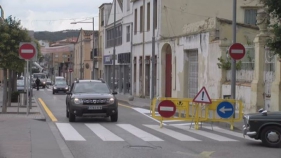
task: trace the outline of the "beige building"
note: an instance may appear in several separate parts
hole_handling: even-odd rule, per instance
[[[74,70],[73,77],[76,78],[88,79],[92,79],[93,65],[93,59],[92,55],[93,45],[94,42],[94,55],[96,60],[95,61],[94,74],[95,72],[95,78],[100,77],[101,73],[98,68],[99,64],[98,60],[102,58],[98,58],[98,49],[97,50],[98,44],[98,33],[96,30],[94,36],[96,37],[93,42],[93,31],[87,30],[82,30],[81,28],[79,35],[75,44],[74,55]]]

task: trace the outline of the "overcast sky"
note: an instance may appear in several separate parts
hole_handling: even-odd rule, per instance
[[[91,23],[86,23],[70,24],[71,22],[78,21],[92,22],[92,18],[95,17],[95,29],[98,29],[98,16],[99,12],[98,7],[103,3],[111,3],[113,0],[0,0],[0,4],[5,12],[5,17],[8,17],[10,15],[17,18],[17,19],[21,20],[22,26],[29,30],[40,31],[57,31],[69,29],[77,29],[84,28],[82,29],[92,30],[93,28]]]

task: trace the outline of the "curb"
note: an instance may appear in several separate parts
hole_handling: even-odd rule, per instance
[[[35,118],[35,120],[46,121],[46,118],[42,110],[41,103],[40,105],[35,97],[33,97],[35,101],[35,103],[36,103],[39,110],[40,114],[42,118]]]
[[[138,107],[150,110],[150,106],[144,106],[140,107],[142,106],[137,106],[132,104],[128,101],[123,99],[119,99],[117,98],[119,103],[128,105],[132,107]],[[212,122],[213,125],[216,125],[220,127],[224,127],[224,128],[226,127],[230,129],[230,124],[225,122]],[[239,127],[234,125],[233,128],[235,129],[232,131],[241,131],[242,129],[242,127]],[[210,123],[211,125],[211,122]]]

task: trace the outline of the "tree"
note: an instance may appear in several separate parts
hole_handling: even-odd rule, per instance
[[[26,29],[23,29],[20,24],[20,21],[18,21],[10,15],[0,26],[0,67],[3,68],[4,74],[4,82],[3,95],[3,99],[2,112],[6,112],[6,106],[10,104],[11,100],[12,89],[15,78],[17,78],[16,73],[17,72],[22,72],[25,64],[25,60],[19,59],[18,51],[20,42],[30,42],[31,40]],[[7,90],[7,78],[9,78],[9,87]],[[9,70],[9,77],[7,76],[8,72]],[[7,91],[9,92],[7,95]],[[8,95],[8,99],[7,101],[7,97]]]
[[[274,35],[274,37],[270,38],[267,43],[267,45],[274,53],[279,55],[281,58],[281,24],[280,26],[281,18],[281,1],[279,0],[261,0],[261,1],[264,5],[266,8],[268,12],[271,16],[272,19],[274,19],[274,23],[269,26],[271,27]]]

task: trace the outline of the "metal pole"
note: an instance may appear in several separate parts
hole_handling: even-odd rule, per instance
[[[130,59],[131,66],[131,70],[130,74],[131,72],[130,85],[130,94],[132,97],[133,93],[133,80],[134,82],[133,76],[134,66],[133,68],[134,64],[133,65],[134,60],[133,51],[132,52],[133,48],[133,23],[131,23],[131,32],[130,37],[131,35],[130,39],[131,37],[131,61]]]
[[[24,92],[28,91],[27,90],[27,69],[28,68],[24,67]],[[26,93],[24,93],[23,102],[23,107],[26,103],[27,97]]]
[[[143,39],[142,48],[143,46],[142,59],[142,94],[143,98],[145,95],[145,91],[146,87],[145,82],[145,74],[146,76],[145,71],[145,54],[144,56],[145,49],[144,51],[145,47],[145,24],[144,26],[145,20],[144,22],[145,14],[145,0],[143,0],[143,9],[142,14],[143,18],[139,20],[142,20],[142,27]]]
[[[27,79],[29,72],[29,62],[27,59],[26,73],[27,71],[26,76]],[[26,93],[27,91],[26,95],[27,97],[29,93],[29,89],[27,85],[27,83],[25,87],[26,87]],[[29,115],[29,104],[28,102],[26,106],[27,110],[27,115]]]
[[[151,90],[151,99],[155,98],[154,97],[155,92],[155,88],[154,85],[156,85],[155,81],[156,81],[155,77],[156,77],[155,71],[156,73],[155,67],[156,69],[155,64],[155,21],[154,19],[156,19],[156,16],[155,11],[156,13],[155,4],[155,0],[152,1],[153,11],[153,23],[152,30],[153,30],[152,33],[153,33],[152,38],[152,71],[151,80],[152,78],[151,85],[152,89]]]
[[[82,70],[83,72],[82,67],[82,28],[81,31],[81,35],[80,33],[81,38],[80,45],[80,79],[82,80],[83,79],[82,76]]]
[[[113,53],[113,91],[115,91],[115,57],[116,51],[115,53],[116,49],[115,51],[116,43],[116,0],[114,2],[114,29],[113,34],[114,40],[113,44],[114,42]]]
[[[30,85],[32,84],[31,78],[31,74],[32,70],[31,72],[32,68],[32,64],[30,64],[34,62],[30,62],[29,67],[29,81],[28,79],[29,83],[28,86],[29,84],[28,89],[30,90],[29,95],[29,105],[28,112],[30,112],[31,107],[32,109],[31,103],[32,105],[32,89],[30,89]]]
[[[95,58],[94,49],[94,44],[95,44],[94,40],[95,36],[94,23],[94,16],[93,19],[93,45],[92,54],[93,66],[92,75],[92,79],[95,79],[95,61],[94,56]]]
[[[235,97],[236,91],[236,60],[234,59],[232,59],[231,66],[232,79],[231,80],[231,93],[232,99],[233,99],[237,98]],[[232,24],[233,30],[233,44],[236,43],[236,10],[237,0],[233,0],[233,20]],[[233,117],[235,118],[235,112],[236,106],[234,103],[234,113]]]

